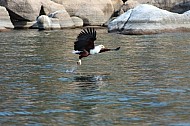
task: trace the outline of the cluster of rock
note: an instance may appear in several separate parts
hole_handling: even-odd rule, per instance
[[[10,15],[10,17],[12,24],[13,22],[14,28],[29,28],[50,29],[57,29],[69,27],[80,27],[84,25],[101,25],[105,23],[111,16],[114,11],[114,6],[116,6],[116,4],[122,5],[122,1],[120,0],[98,0],[94,1],[90,0],[1,0],[0,2],[0,6],[8,11],[9,15],[9,16],[6,17],[9,18]],[[0,17],[0,21],[4,20],[4,19]],[[0,15],[4,15],[8,12],[4,12],[6,13]]]
[[[108,32],[117,32],[125,34],[144,34],[157,33],[165,31],[190,31],[190,10],[190,1],[186,0],[93,0],[29,0],[0,0],[0,31],[15,28],[27,28],[50,29],[58,29],[76,27],[81,27],[85,25],[97,26],[108,26]]]

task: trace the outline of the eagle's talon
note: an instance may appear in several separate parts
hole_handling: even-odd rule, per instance
[[[81,65],[81,61],[80,59],[77,63],[77,65]]]

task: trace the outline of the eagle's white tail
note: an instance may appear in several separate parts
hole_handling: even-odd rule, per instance
[[[78,54],[82,52],[83,51],[73,50],[72,53],[74,54]]]

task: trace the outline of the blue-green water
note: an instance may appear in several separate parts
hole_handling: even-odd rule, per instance
[[[73,126],[77,125],[86,126],[105,126],[116,125],[120,126],[133,125],[150,125],[189,126],[190,124],[190,43],[190,33],[175,33],[151,35],[133,36],[114,34],[108,34],[106,29],[97,29],[97,44],[102,44],[109,48],[122,47],[118,52],[107,52],[100,54],[87,57],[82,60],[82,66],[77,66],[78,56],[71,53],[73,49],[73,43],[81,29],[67,29],[65,30],[50,31],[24,30],[16,30],[9,32],[0,33],[0,94],[0,125],[7,125],[44,126],[48,125],[61,126]]]

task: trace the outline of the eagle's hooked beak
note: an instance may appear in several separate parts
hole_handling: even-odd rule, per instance
[[[99,45],[100,48],[103,49],[106,47],[103,45]]]

